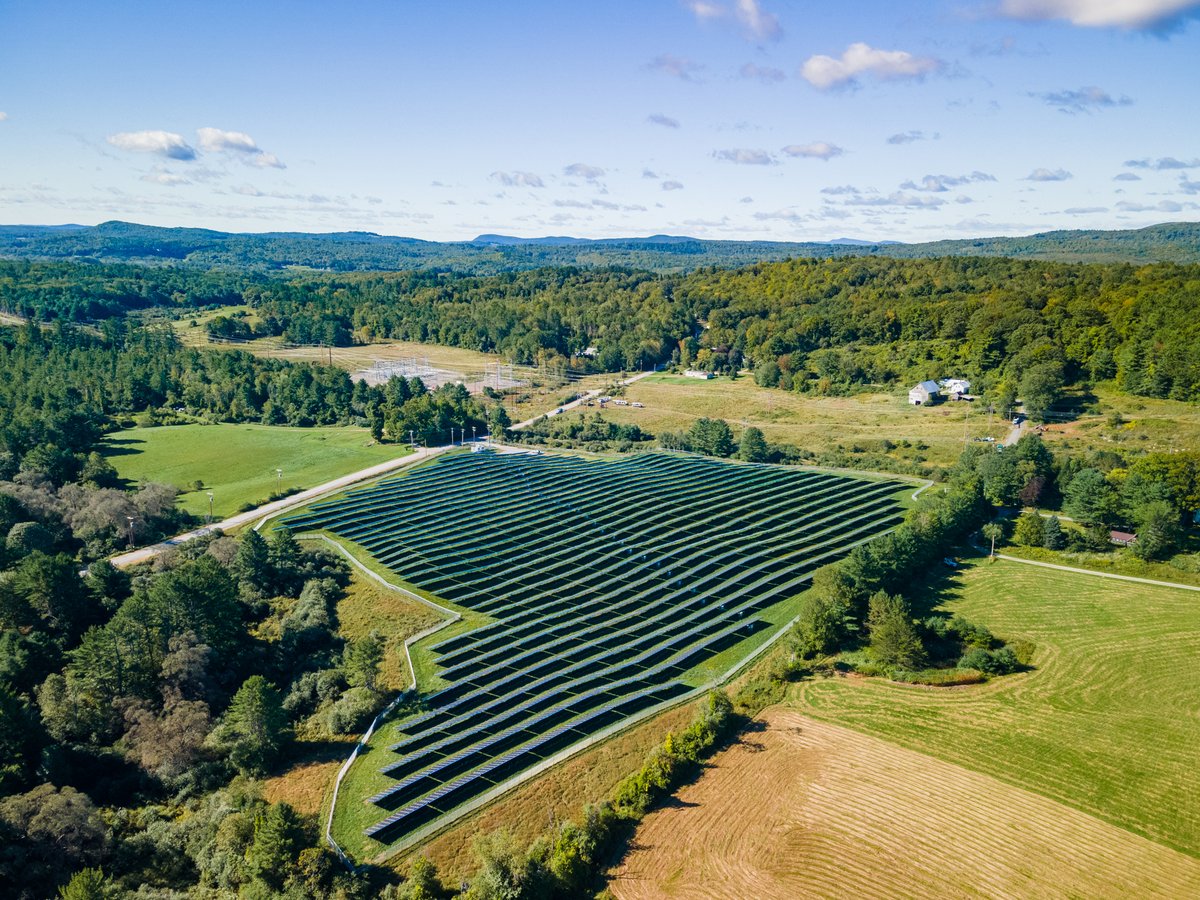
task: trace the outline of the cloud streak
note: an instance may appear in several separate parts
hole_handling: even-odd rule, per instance
[[[1090,113],[1100,109],[1128,106],[1133,105],[1133,100],[1124,94],[1116,98],[1097,86],[1087,86],[1074,90],[1066,90],[1051,92],[1032,92],[1028,95],[1038,99],[1063,113],[1072,114]]]
[[[971,183],[986,182],[995,182],[996,178],[989,174],[977,170],[967,175],[958,176],[940,175],[926,175],[919,182],[907,181],[900,185],[901,189],[937,193],[948,191],[952,188]]]
[[[661,113],[650,114],[646,119],[647,123],[653,124],[673,129],[679,129],[681,124],[678,120]]]
[[[918,56],[902,50],[886,50],[875,48],[863,42],[851,43],[839,58],[823,55],[814,55],[804,62],[801,68],[801,76],[819,90],[826,90],[858,84],[862,75],[870,75],[880,81],[911,79],[919,80],[942,69],[945,63],[935,58]]]
[[[761,149],[741,148],[734,148],[730,149],[718,150],[713,152],[713,157],[719,160],[741,165],[769,165],[774,164],[775,160],[767,151]]]
[[[1159,171],[1188,169],[1200,167],[1200,158],[1194,158],[1190,160],[1183,160],[1173,157],[1162,157],[1155,160],[1148,159],[1128,160],[1124,163],[1124,167]]]
[[[523,171],[494,171],[490,177],[494,180],[507,187],[543,188],[545,186],[541,177],[534,173]]]
[[[700,73],[704,67],[692,60],[670,54],[662,54],[650,62],[647,67],[650,69],[684,81],[698,82]]]

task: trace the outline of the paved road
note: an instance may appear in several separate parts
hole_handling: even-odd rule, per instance
[[[604,389],[595,389],[584,393],[578,398],[551,411],[531,418],[511,426],[509,430],[520,430],[543,418],[549,418],[561,414],[585,404],[588,400],[596,398],[604,393]],[[637,374],[618,383],[628,385],[650,375],[656,374],[655,370]]]
[[[1000,553],[996,553],[996,558],[1027,565],[1118,580],[1200,592],[1200,586],[1196,586],[1172,582],[1168,582],[1074,567],[1031,560]]]
[[[145,562],[169,549],[218,529],[227,531],[280,513],[355,484],[432,457],[449,449],[449,447],[421,448],[413,453],[346,475],[288,497],[233,516],[220,522],[178,535],[161,543],[138,549],[110,558],[110,562],[116,567],[126,567]]]

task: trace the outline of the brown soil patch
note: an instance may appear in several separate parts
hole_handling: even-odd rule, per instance
[[[859,733],[810,719],[791,710],[773,709],[738,744],[715,757],[710,769],[698,782],[682,789],[673,805],[649,816],[638,830],[632,850],[614,874],[609,888],[621,900],[673,898],[926,897],[1200,897],[1200,861],[1022,789]]]

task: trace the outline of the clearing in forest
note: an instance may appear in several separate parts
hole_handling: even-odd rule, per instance
[[[673,803],[649,816],[637,832],[633,848],[608,885],[619,900],[750,897],[768,900],[813,897],[1184,897],[1200,893],[1200,861],[998,779],[837,726],[810,719],[795,711],[777,707],[764,714],[742,741],[716,756],[700,781],[684,788]]]
[[[757,386],[751,377],[703,379],[657,374],[637,381],[624,390],[626,400],[643,403],[645,408],[609,407],[602,415],[615,422],[636,424],[657,435],[663,431],[687,431],[699,417],[722,418],[735,427],[758,426],[769,441],[791,444],[821,457],[836,449],[842,459],[838,464],[874,469],[871,458],[885,456],[898,463],[914,465],[952,466],[962,452],[964,441],[990,436],[1000,440],[1007,434],[1009,424],[998,416],[989,416],[982,402],[947,402],[931,408],[910,406],[902,393],[866,393],[845,397],[825,397]]]
[[[103,452],[122,479],[133,484],[144,481],[173,484],[181,489],[180,505],[195,516],[206,517],[209,512],[208,492],[213,492],[213,514],[218,519],[237,513],[244,505],[264,503],[280,485],[284,490],[312,488],[327,481],[408,454],[407,446],[375,444],[366,429],[353,427],[317,427],[305,428],[248,424],[186,425],[127,428],[107,437]],[[204,486],[198,490],[190,488],[197,480]]]

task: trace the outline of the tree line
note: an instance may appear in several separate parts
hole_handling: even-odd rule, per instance
[[[1200,265],[1081,264],[973,257],[918,259],[848,258],[804,258],[731,269],[707,268],[667,275],[629,269],[546,268],[481,276],[433,270],[394,273],[294,274],[280,276],[175,267],[141,267],[0,261],[0,309],[46,321],[100,319],[151,306],[182,314],[196,308],[246,303],[263,322],[262,330],[301,343],[364,343],[386,339],[424,341],[501,353],[517,364],[570,363],[584,370],[634,370],[666,362],[724,371],[750,366],[761,384],[791,390],[836,392],[954,374],[1001,398],[1021,395],[1034,413],[1048,408],[1064,385],[1086,380],[1113,380],[1128,393],[1187,400],[1200,398],[1200,324],[1192,313],[1200,299]],[[232,320],[217,326],[239,332]]]

